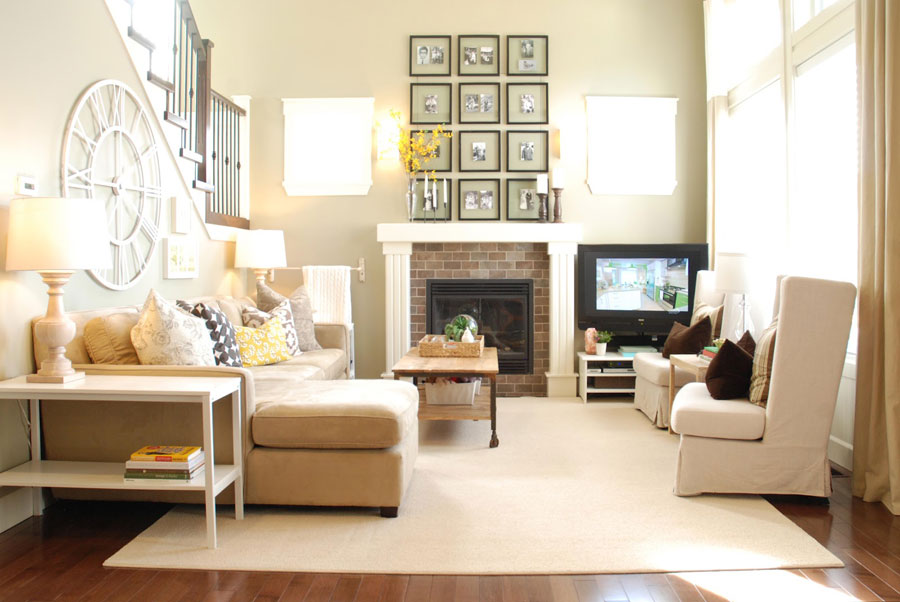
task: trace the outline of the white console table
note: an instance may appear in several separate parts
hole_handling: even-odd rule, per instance
[[[41,515],[41,487],[97,489],[205,491],[207,546],[214,549],[217,545],[215,503],[216,496],[234,482],[235,519],[243,520],[243,495],[240,379],[235,377],[196,377],[88,375],[82,380],[61,384],[27,383],[24,376],[0,382],[0,400],[30,400],[32,460],[0,474],[0,486],[33,487],[33,515]],[[206,457],[206,466],[202,474],[188,481],[148,480],[144,482],[125,481],[124,476],[125,462],[97,462],[45,461],[41,455],[40,400],[82,401],[87,400],[143,402],[194,403],[201,405],[203,426],[203,447]],[[233,465],[214,465],[213,403],[232,395]],[[145,442],[144,444],[178,444],[182,442]]]

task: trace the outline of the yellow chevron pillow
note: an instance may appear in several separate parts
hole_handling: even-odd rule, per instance
[[[259,366],[272,364],[291,359],[292,355],[288,349],[285,330],[280,318],[273,317],[259,328],[243,327],[235,327],[237,340],[242,361],[244,366]]]

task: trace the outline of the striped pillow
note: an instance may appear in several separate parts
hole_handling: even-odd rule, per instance
[[[769,393],[770,384],[773,362],[775,341],[777,326],[777,317],[762,333],[757,343],[753,360],[753,367],[750,386],[749,397],[750,402],[766,408]]]
[[[706,317],[710,319],[712,326],[712,333],[709,341],[706,346],[711,345],[713,340],[720,338],[722,327],[722,319],[724,311],[724,305],[716,306],[712,306],[701,302],[697,304],[694,311],[690,322],[691,326],[699,322]]]

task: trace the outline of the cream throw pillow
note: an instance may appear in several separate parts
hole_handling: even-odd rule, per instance
[[[298,338],[299,346],[302,351],[308,351],[321,350],[322,348],[315,338],[315,327],[313,321],[313,310],[305,286],[301,285],[291,295],[289,299],[294,323]],[[257,282],[257,304],[262,311],[270,312],[281,303],[287,299],[263,283]]]
[[[750,402],[766,408],[769,393],[774,355],[774,350],[777,326],[777,317],[760,335],[754,354],[749,396]]]
[[[710,340],[706,345],[711,345],[713,340],[720,338],[721,334],[723,313],[724,313],[724,305],[716,306],[712,306],[701,302],[696,306],[690,322],[691,326],[699,322],[705,317],[709,317],[712,324],[712,332]]]
[[[216,365],[209,333],[202,319],[189,315],[161,297],[155,290],[151,290],[143,307],[139,320],[131,331],[131,340],[141,364],[150,365],[190,365],[211,366]]]
[[[280,318],[274,316],[259,328],[243,327],[236,327],[236,335],[243,365],[247,367],[267,365],[289,360],[293,357],[287,347],[284,328]]]

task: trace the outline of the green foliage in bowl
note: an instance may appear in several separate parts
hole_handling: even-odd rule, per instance
[[[444,332],[448,339],[459,342],[467,327],[475,337],[478,333],[478,324],[472,316],[465,314],[460,314],[453,318],[444,328]]]

